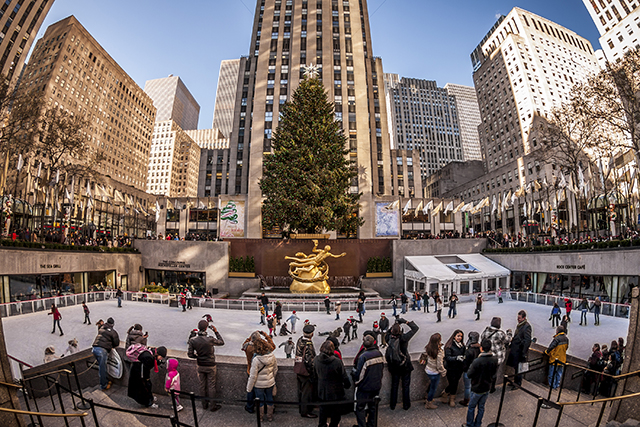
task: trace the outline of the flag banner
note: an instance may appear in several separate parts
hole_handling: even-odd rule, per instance
[[[40,162],[38,167],[37,174],[37,178],[40,178],[42,170],[42,162]]]
[[[422,199],[416,208],[414,212],[414,216],[417,217],[419,213],[423,206],[423,202]]]
[[[411,199],[409,199],[406,204],[404,208],[403,209],[403,215],[406,215],[410,208],[411,204]]]
[[[375,219],[376,223],[376,237],[397,237],[399,234],[399,226],[400,222],[399,211],[397,208],[390,207],[396,202],[389,204],[386,202],[376,202],[376,215]]]
[[[453,211],[454,214],[459,212],[465,205],[465,203],[464,202],[460,202],[460,204],[455,207]]]
[[[425,205],[423,209],[423,214],[426,215],[427,215],[429,210],[433,209],[433,200],[431,200],[426,204]]]
[[[19,156],[17,164],[17,170],[20,171],[24,165],[24,161],[22,155],[23,154],[19,154]]]
[[[453,202],[452,200],[446,207],[444,211],[445,216],[446,214],[454,209]]]
[[[224,205],[220,212],[220,235],[223,238],[238,237],[244,237],[245,207],[245,201],[237,201],[229,200]]]

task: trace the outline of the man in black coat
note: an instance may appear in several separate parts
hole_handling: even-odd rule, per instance
[[[199,392],[200,396],[207,397],[211,399],[215,398],[217,368],[215,356],[214,346],[220,346],[224,345],[224,341],[215,326],[211,325],[205,320],[200,320],[198,324],[198,335],[188,340],[188,349],[187,353],[188,357],[196,359],[197,363],[197,374],[200,385]],[[209,400],[203,400],[203,409],[209,409],[214,412],[221,408],[221,405],[213,403],[209,404]],[[216,337],[207,336],[207,328],[210,328]]]
[[[269,300],[263,291],[263,293],[256,299],[260,300],[265,310],[265,317],[268,316],[269,312]]]
[[[330,314],[330,306],[331,302],[328,296],[326,296],[324,300],[324,303],[327,315],[328,314]]]
[[[390,400],[390,409],[394,410],[396,406],[399,383],[402,379],[403,409],[407,410],[411,407],[410,394],[411,371],[414,370],[408,350],[408,344],[410,340],[417,332],[420,328],[412,321],[407,322],[405,319],[398,317],[395,324],[391,328],[385,339],[388,345],[387,354],[392,346],[391,340],[398,339],[400,351],[404,356],[404,363],[397,365],[389,362],[387,357],[388,369],[392,377],[391,381]],[[411,330],[403,334],[402,331],[401,324],[407,324]]]
[[[528,352],[532,341],[532,328],[527,319],[527,313],[523,310],[519,310],[517,317],[518,324],[511,341],[511,345],[507,361],[507,365],[513,367],[515,371],[514,385],[512,389],[516,388],[522,384],[522,376],[518,372],[519,363],[526,361]]]
[[[462,426],[473,427],[481,427],[484,411],[484,407],[491,388],[494,383],[498,365],[497,359],[491,351],[491,341],[485,338],[481,344],[482,353],[472,362],[467,372],[467,375],[471,381],[471,397],[468,405],[467,418],[467,422]],[[478,412],[475,416],[475,408],[478,407]]]
[[[368,401],[374,399],[380,392],[384,370],[384,359],[375,342],[375,340],[370,334],[365,334],[363,338],[363,346],[365,350],[354,360],[354,367],[351,374],[356,386],[356,392],[355,397],[357,402],[355,411],[358,427],[370,427],[374,425],[375,417],[375,403]]]
[[[385,335],[387,334],[390,324],[389,325],[389,320],[386,316],[384,312],[381,315],[380,319],[378,322],[379,327],[381,334],[381,344],[382,348],[386,347],[386,339]]]
[[[315,375],[314,365],[314,361],[316,354],[312,339],[315,329],[314,325],[305,325],[303,329],[303,335],[296,344],[295,355],[295,363],[303,362],[306,373],[296,373],[298,389],[298,399],[300,403],[299,411],[301,416],[307,418],[317,418],[316,414],[312,412],[314,407],[308,404],[313,401],[314,391],[317,383],[317,379]]]
[[[97,361],[99,369],[99,376],[100,386],[102,390],[107,390],[111,387],[111,382],[107,380],[107,362],[108,356],[112,349],[118,347],[120,342],[118,333],[114,328],[114,322],[113,318],[109,317],[104,325],[101,326],[95,339],[92,345],[92,352]]]
[[[346,400],[345,393],[345,389],[350,388],[350,382],[345,370],[342,360],[335,353],[336,347],[332,341],[327,340],[321,345],[319,354],[314,361],[314,368],[317,380],[318,399],[322,402],[333,402]],[[321,405],[319,411],[319,426],[327,426],[327,419],[330,418],[329,427],[338,427],[344,410],[344,405]]]

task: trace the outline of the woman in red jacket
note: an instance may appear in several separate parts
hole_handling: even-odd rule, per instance
[[[51,311],[48,315],[53,315],[53,327],[52,334],[55,333],[56,324],[57,325],[60,331],[60,336],[63,336],[64,334],[62,330],[60,325],[60,321],[62,317],[58,309],[55,305],[56,304],[52,304],[51,307]]]

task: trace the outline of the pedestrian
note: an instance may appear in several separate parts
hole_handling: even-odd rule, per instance
[[[246,388],[248,393],[253,390],[256,398],[260,399],[260,420],[264,420],[266,411],[266,421],[273,421],[274,408],[273,399],[276,383],[275,379],[278,371],[277,361],[275,355],[273,354],[274,348],[272,341],[268,342],[262,339],[259,331],[252,333],[252,339],[255,355],[252,360],[249,377]]]
[[[183,291],[180,295],[180,303],[182,306],[182,311],[185,312],[186,312],[186,296]]]
[[[82,304],[84,315],[84,320],[83,324],[86,324],[90,325],[91,324],[90,317],[89,318],[90,312],[88,306],[87,306],[85,301],[83,301]]]
[[[404,319],[399,317],[391,328],[386,337],[386,341],[388,345],[385,355],[388,365],[388,369],[391,375],[390,405],[390,409],[394,410],[396,406],[399,384],[402,380],[402,391],[403,409],[407,410],[411,407],[410,394],[410,389],[411,371],[414,370],[408,350],[408,344],[412,337],[418,332],[419,328],[412,320],[408,322]],[[410,331],[403,333],[401,324],[408,324]]]
[[[581,312],[581,316],[580,325],[581,327],[583,325],[583,321],[585,326],[588,326],[587,319],[587,314],[589,310],[589,305],[588,301],[586,297],[584,297],[581,301],[578,307],[578,308]]]
[[[459,382],[464,370],[464,358],[466,350],[464,342],[464,332],[458,329],[453,332],[451,336],[444,346],[445,355],[444,362],[447,371],[447,375],[448,384],[442,396],[442,401],[449,404],[450,407],[455,407],[455,400]]]
[[[341,306],[341,302],[336,302],[335,305],[335,310],[336,316],[335,320],[340,320]]]
[[[507,330],[506,334],[501,328],[501,317],[493,317],[490,325],[483,332],[480,338],[480,342],[486,339],[490,340],[492,347],[492,353],[496,356],[498,363],[499,370],[506,358],[507,349],[512,339],[512,330]],[[492,394],[495,390],[495,382],[490,389]]]
[[[122,308],[122,301],[123,293],[120,286],[119,288],[118,286],[116,293],[116,297],[118,301],[118,308]]]
[[[476,300],[476,306],[475,311],[476,317],[476,321],[480,320],[480,314],[482,310],[482,305],[483,301],[482,294],[478,294]]]
[[[594,315],[594,325],[598,326],[601,324],[600,323],[601,301],[599,297],[596,297],[593,304],[591,308],[592,308]]]
[[[295,348],[295,344],[292,339],[292,337],[289,337],[287,341],[283,342],[279,345],[279,347],[283,347],[284,345],[284,351],[286,355],[287,360],[288,359],[292,358],[292,353]]]
[[[437,409],[437,405],[433,401],[439,384],[440,378],[446,376],[447,372],[446,368],[444,366],[444,349],[442,348],[441,335],[438,333],[434,333],[430,338],[429,342],[425,347],[425,352],[421,355],[419,363],[425,366],[425,371],[430,381],[428,389],[427,398],[425,404],[425,408],[430,409]]]
[[[457,315],[457,311],[456,306],[459,299],[455,293],[454,291],[451,296],[449,298],[449,303],[448,318],[453,318]]]
[[[332,333],[327,339],[327,341],[331,341],[333,343],[334,347],[334,353],[341,361],[342,359],[342,354],[340,348],[339,350],[340,344],[340,343],[338,339],[339,335],[335,337]]]
[[[386,341],[386,335],[388,331],[389,327],[389,320],[386,316],[384,312],[382,312],[381,315],[380,319],[378,322],[381,334],[380,333],[381,341],[381,347],[383,348],[387,346]]]
[[[376,406],[373,400],[380,392],[384,370],[384,359],[375,342],[375,339],[369,335],[363,336],[363,346],[365,350],[354,361],[354,366],[351,373],[352,378],[356,387],[355,398],[356,402],[355,409],[355,413],[358,427],[370,427],[374,425],[376,414]]]
[[[211,325],[205,320],[200,320],[198,324],[198,334],[189,340],[187,354],[189,358],[195,358],[197,363],[197,374],[199,382],[199,395],[205,397],[203,401],[203,409],[209,409],[214,412],[220,409],[222,405],[209,401],[215,398],[217,365],[216,364],[214,346],[220,346],[224,345],[224,341],[220,334],[215,326]],[[206,335],[208,327],[215,335],[215,337]]]
[[[55,334],[56,324],[60,332],[60,336],[63,336],[64,334],[61,328],[60,321],[62,318],[62,316],[54,303],[52,303],[51,307],[51,311],[47,314],[49,315],[53,315],[53,329],[51,333]]]
[[[567,314],[563,315],[560,325],[561,326],[564,328],[565,334],[569,335],[568,334],[568,325],[570,321],[567,315],[565,315]]]
[[[583,386],[583,392],[590,394],[592,393],[592,386],[596,380],[599,375],[592,371],[602,371],[601,361],[603,356],[598,343],[595,343],[592,347],[592,353],[588,360],[588,369],[592,370],[585,372]]]
[[[497,358],[491,353],[491,342],[488,340],[483,340],[481,344],[481,353],[472,363],[466,373],[471,380],[471,396],[468,407],[466,423],[462,426],[473,427],[481,427],[485,408],[485,404],[488,397],[491,386],[494,383],[497,370]],[[477,406],[477,415],[475,411]]]
[[[262,325],[266,325],[265,314],[265,309],[263,305],[261,304],[259,305],[260,319],[260,324]]]
[[[155,409],[159,408],[156,402],[157,398],[153,396],[152,389],[152,384],[150,380],[150,375],[152,368],[157,374],[158,370],[158,365],[167,356],[167,349],[164,347],[159,347],[155,349],[149,348],[141,352],[138,357],[138,361],[132,363],[129,377],[128,390],[127,395],[143,406]]]
[[[346,400],[345,389],[349,389],[351,385],[342,361],[335,353],[335,347],[332,341],[327,340],[321,345],[319,353],[314,362],[315,375],[318,380],[317,384],[318,400],[325,403],[338,402]],[[344,411],[344,405],[320,405],[319,410],[319,426],[326,426],[328,418],[332,419],[328,427],[338,427]]]
[[[351,327],[352,323],[351,323],[350,319],[347,319],[345,323],[343,324],[343,328],[344,336],[342,340],[342,344],[344,344],[351,341]]]
[[[481,351],[481,347],[479,341],[480,333],[471,330],[468,335],[468,339],[466,347],[465,356],[463,364],[463,372],[464,394],[463,400],[459,402],[462,406],[468,406],[471,394],[471,381],[467,373],[471,364],[479,355]]]
[[[569,298],[565,298],[565,306],[566,314],[568,318],[568,321],[571,322],[571,317],[570,317],[573,306],[573,303],[571,299]]]
[[[393,309],[393,316],[396,317],[397,315],[397,297],[393,294],[392,293],[391,298],[387,303],[387,304],[391,304]]]
[[[108,390],[111,386],[111,381],[107,381],[107,358],[112,349],[117,348],[120,342],[119,336],[117,332],[114,328],[114,322],[113,318],[109,317],[106,322],[101,326],[95,339],[92,345],[92,353],[96,359],[98,365],[100,388],[103,390]]]
[[[497,292],[498,302],[499,304],[503,303],[502,290],[499,286]]]
[[[364,303],[362,299],[360,297],[357,301],[356,306],[356,311],[359,316],[359,322],[361,322],[364,320],[362,319],[364,308]]]
[[[357,321],[351,316],[350,315],[351,328],[351,332],[352,334],[351,339],[354,340],[358,337],[357,333],[358,325],[358,321]]]
[[[527,314],[525,310],[520,310],[517,315],[517,326],[512,338],[509,353],[507,359],[507,365],[513,367],[515,371],[514,385],[510,388],[513,390],[522,385],[522,376],[519,372],[520,368],[520,363],[526,361],[529,350],[532,340],[532,328],[527,319]]]
[[[180,411],[183,410],[183,406],[180,403],[179,392],[181,391],[180,379],[180,375],[177,369],[179,363],[177,359],[170,358],[167,362],[167,373],[165,377],[165,391],[170,395],[172,390],[179,393],[175,393],[176,411]]]
[[[68,341],[68,346],[64,353],[61,355],[64,356],[68,353],[70,355],[77,353],[79,350],[78,344],[78,340],[76,338],[72,338],[74,339]]]
[[[406,314],[407,310],[408,298],[405,291],[400,295],[401,299],[401,314]]]
[[[429,300],[430,298],[427,290],[425,288],[425,291],[423,295],[422,294],[423,303],[423,307],[424,313],[428,313],[429,311]]]
[[[362,291],[360,291],[359,296],[358,298],[362,300],[362,315],[364,316],[366,313],[366,305],[365,300],[366,302],[366,296],[364,292]]]
[[[192,295],[191,291],[187,288],[185,290],[185,296],[187,305],[187,309],[192,309]]]
[[[99,331],[101,327],[105,324],[104,320],[101,319],[100,318],[96,324],[96,326],[98,330]]]
[[[433,298],[434,298],[434,312],[436,313],[437,319],[436,323],[441,322],[442,301],[439,295],[435,294]]]
[[[125,349],[129,348],[132,343],[140,344],[146,346],[147,344],[148,333],[143,333],[143,329],[142,325],[136,323],[136,324],[130,327],[127,332],[127,337],[125,343]]]
[[[553,328],[557,327],[560,323],[560,319],[561,311],[559,306],[556,301],[554,304],[552,308],[549,320],[552,322],[552,328]]]
[[[325,310],[326,308],[326,314],[330,315],[330,306],[331,302],[328,296],[326,296],[324,300]]]
[[[274,313],[276,317],[276,325],[280,326],[283,315],[282,314],[282,305],[280,301],[276,301],[276,304],[274,309]]]
[[[300,318],[296,315],[296,311],[294,310],[287,320],[291,322],[291,333],[295,334],[296,332],[295,328],[296,324],[296,322],[300,320]]]
[[[241,349],[245,354],[247,361],[247,369],[246,371],[248,380],[252,363],[254,357],[255,351],[253,340],[259,338],[263,337],[264,341],[268,343],[275,350],[275,345],[272,339],[265,332],[261,331],[257,331],[258,335],[256,337],[255,332],[249,337],[245,340],[241,348]],[[254,413],[255,399],[255,393],[253,388],[251,391],[247,393],[247,400],[245,406],[245,410],[250,413]]]
[[[569,342],[564,329],[561,325],[556,328],[556,334],[548,347],[544,352],[549,358],[549,364],[548,383],[551,388],[554,389],[558,388],[563,374],[564,366],[566,362],[566,355],[569,344]]]
[[[308,403],[314,401],[314,391],[316,388],[317,381],[313,364],[316,353],[312,339],[315,329],[313,325],[305,325],[303,329],[303,336],[299,338],[296,344],[295,360],[294,371],[297,377],[298,395],[298,400],[300,403],[299,412],[302,417],[309,418],[317,418],[317,414],[313,413],[313,407]]]
[[[265,293],[263,291],[262,293],[258,298],[261,302],[265,310],[265,315],[268,316],[269,312],[269,300]]]

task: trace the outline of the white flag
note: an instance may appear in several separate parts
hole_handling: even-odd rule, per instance
[[[57,170],[55,179],[55,183],[58,184],[60,175],[60,171],[58,170]]]
[[[583,172],[580,166],[578,164],[578,171],[579,189],[582,191],[585,185],[585,181],[584,177]]]
[[[453,202],[452,200],[446,207],[444,211],[445,216],[448,212],[453,210],[454,209]]]
[[[418,217],[419,211],[422,209],[423,203],[422,199],[419,204],[416,208],[414,214],[414,216]]]
[[[37,174],[37,178],[40,178],[42,169],[42,162],[40,162],[38,167]]]
[[[155,218],[156,222],[158,222],[160,218],[160,207],[158,202],[156,199],[155,206],[156,210],[155,214]]]
[[[424,206],[423,210],[423,214],[426,215],[427,215],[428,211],[432,209],[433,207],[433,200],[431,200]]]
[[[90,183],[91,182],[87,181],[86,192],[86,196],[89,198],[93,197],[92,196],[91,192]]]
[[[492,204],[491,211],[492,215],[497,209],[496,195],[494,193],[492,200]]]
[[[406,215],[409,209],[410,209],[411,201],[410,199],[409,199],[406,204],[404,208],[403,209],[403,215]]]
[[[560,182],[559,187],[562,188],[566,187],[567,183],[563,172],[561,172],[560,175]]]
[[[19,156],[17,166],[17,170],[20,171],[24,164],[24,160],[23,159],[22,154],[19,154]]]

